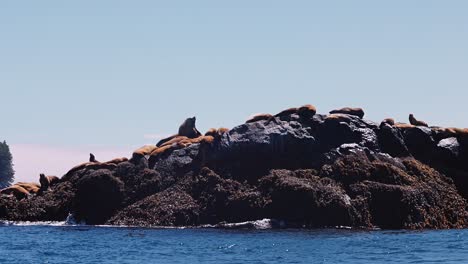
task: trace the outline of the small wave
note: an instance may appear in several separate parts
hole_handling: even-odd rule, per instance
[[[256,229],[260,230],[276,228],[282,228],[286,226],[285,222],[280,220],[268,219],[264,219],[252,221],[248,221],[235,223],[221,223],[214,225],[204,225],[201,227],[210,228],[217,228],[238,229]]]
[[[64,226],[69,225],[64,221],[14,221],[0,220],[0,226]]]

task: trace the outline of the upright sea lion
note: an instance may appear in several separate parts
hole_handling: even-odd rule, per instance
[[[196,121],[196,117],[191,117],[193,118],[187,118],[180,126],[177,134],[171,136],[163,139],[159,141],[156,145],[158,147],[162,146],[162,145],[171,140],[175,138],[180,136],[184,136],[188,138],[196,138],[202,135],[196,128],[195,125]]]
[[[11,195],[12,195],[18,199],[19,200],[26,198],[31,194],[23,187],[16,185],[14,185],[0,190],[0,194]]]
[[[274,117],[270,114],[257,114],[247,120],[246,123],[251,123],[263,120],[267,120],[267,121],[271,119],[272,118]]]
[[[426,122],[422,121],[416,119],[413,114],[410,114],[409,117],[410,124],[414,125],[415,126],[423,126],[428,127],[428,124]]]
[[[365,114],[362,108],[356,108],[346,107],[344,108],[338,109],[330,111],[329,113],[332,114],[346,114],[350,115],[357,116],[362,119],[363,118]]]
[[[202,135],[196,128],[195,125],[196,121],[196,117],[191,117],[193,118],[187,118],[180,126],[178,132],[178,136],[185,136],[189,138],[196,138]]]
[[[89,163],[90,162],[98,162],[95,158],[94,154],[90,153]]]
[[[39,181],[41,185],[40,191],[44,192],[45,191],[46,191],[52,186],[59,182],[61,180],[56,176],[46,176],[42,173],[41,172]]]

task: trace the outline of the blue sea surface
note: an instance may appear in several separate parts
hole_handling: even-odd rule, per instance
[[[328,229],[324,230],[233,230],[211,229],[151,229],[79,226],[2,225],[0,229],[0,263],[175,263],[468,263],[468,230],[416,231],[365,231]]]

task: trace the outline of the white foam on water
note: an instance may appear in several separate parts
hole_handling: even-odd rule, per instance
[[[284,225],[285,224],[281,221],[270,219],[265,218],[265,219],[258,220],[233,223],[222,223],[214,225],[204,225],[200,227],[205,228],[226,228],[239,229],[243,228],[252,229],[262,230],[267,229],[272,229],[273,227],[280,226]]]
[[[0,220],[0,226],[67,226],[68,224],[64,221],[14,221]]]

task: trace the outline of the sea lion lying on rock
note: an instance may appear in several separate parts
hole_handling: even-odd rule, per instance
[[[111,164],[115,164],[117,165],[123,162],[124,162],[128,161],[128,158],[124,157],[120,158],[116,158],[106,162],[104,163]]]
[[[336,114],[331,114],[325,117],[324,121],[327,122],[345,122],[347,123],[351,121],[351,118],[346,114],[342,114],[338,113]]]
[[[423,126],[428,127],[428,124],[426,122],[422,121],[416,119],[413,114],[410,114],[409,117],[410,124],[416,126]]]
[[[151,154],[157,147],[158,146],[150,145],[146,145],[139,148],[132,153],[132,160],[135,160],[140,158]]]
[[[274,117],[270,114],[257,114],[248,119],[245,123],[253,123],[258,121],[265,120],[267,121]]]
[[[388,118],[384,119],[381,123],[382,124],[387,124],[391,126],[394,126],[395,124],[395,120],[392,118]]]
[[[316,107],[310,104],[306,104],[298,108],[297,113],[300,116],[308,118],[313,117],[316,113],[317,112]]]
[[[415,126],[411,124],[403,123],[396,123],[394,126],[397,128],[401,129],[405,129],[414,128]]]
[[[66,178],[71,175],[75,172],[85,169],[87,170],[91,169],[95,170],[102,169],[113,169],[117,167],[117,164],[115,163],[111,163],[91,162],[86,162],[76,166],[71,169],[64,175],[64,179],[68,179]]]
[[[185,137],[177,137],[165,143],[159,147],[154,150],[149,156],[148,163],[150,167],[154,166],[154,165],[161,155],[178,149],[182,149],[196,143],[205,144],[212,144],[215,139],[213,136],[207,135],[209,136],[201,136],[193,139]],[[223,131],[225,130],[220,130]]]
[[[39,181],[41,186],[40,189],[41,192],[47,191],[49,188],[59,182],[61,180],[56,176],[45,176],[45,175],[41,173]]]
[[[462,137],[468,137],[468,129],[450,127],[446,128],[440,127],[431,127],[431,129],[435,134],[437,138],[442,139],[453,137],[459,138]]]
[[[220,128],[216,129],[214,128],[210,128],[205,134],[205,136],[212,136],[214,140],[219,140],[222,136],[224,134],[230,131],[229,130],[228,128]]]
[[[28,197],[30,194],[26,189],[22,187],[17,185],[14,185],[0,190],[0,194],[8,195],[12,195],[13,196],[17,199],[20,200]]]
[[[316,107],[312,105],[308,104],[306,105],[304,105],[298,108],[293,107],[293,108],[286,109],[282,111],[275,115],[274,116],[274,117],[289,116],[287,115],[297,114],[300,116],[311,117],[315,115],[316,113]]]
[[[346,114],[350,115],[357,116],[362,119],[363,118],[365,114],[362,108],[356,108],[346,107],[344,108],[338,109],[330,111],[329,113],[332,114]]]
[[[167,141],[161,145],[159,146],[162,147],[175,144],[179,143],[179,142],[184,140],[188,140],[189,138],[185,136],[177,136],[171,139],[172,140]]]
[[[20,182],[16,183],[12,186],[19,186],[25,189],[31,194],[37,194],[39,192],[41,185],[36,183],[29,183],[23,182]]]
[[[301,117],[309,118],[313,117],[316,113],[316,107],[312,105],[308,104],[302,106],[298,108],[295,107],[286,109],[280,112],[269,118],[268,119],[267,124],[272,121],[273,121],[277,122],[276,118],[280,118],[286,116],[290,116],[294,114],[296,114],[300,116]]]

